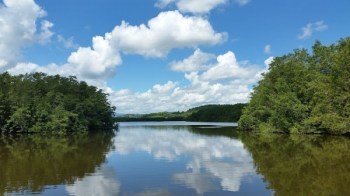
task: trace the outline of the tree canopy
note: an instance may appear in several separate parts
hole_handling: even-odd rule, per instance
[[[192,121],[209,122],[237,122],[239,119],[242,113],[243,108],[247,105],[246,104],[238,103],[239,104],[229,105],[207,105],[194,108],[187,111],[189,114],[186,120]]]
[[[284,56],[275,58],[271,64],[267,73],[263,75],[263,78],[254,89],[250,102],[244,110],[239,122],[239,128],[243,130],[257,130],[265,132],[306,133],[343,134],[350,133],[350,38],[340,40],[337,44],[326,46],[317,41],[313,47],[313,53],[309,54],[306,49],[296,50],[292,53]]]
[[[0,132],[4,133],[17,132],[54,132],[58,133],[71,132],[76,132],[109,128],[113,127],[113,116],[115,108],[111,106],[107,99],[107,95],[100,90],[93,86],[89,86],[86,82],[80,82],[74,77],[49,76],[42,73],[36,73],[16,76],[12,76],[6,72],[0,75]]]

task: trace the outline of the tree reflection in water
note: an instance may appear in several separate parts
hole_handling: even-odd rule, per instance
[[[67,135],[63,136],[32,134],[34,135],[5,136],[0,136],[0,195],[12,192],[42,192],[46,185],[72,184],[79,178],[83,178],[88,173],[93,173],[96,167],[105,162],[105,154],[113,147],[112,138],[116,135],[112,132]]]
[[[276,195],[348,195],[350,182],[350,138],[346,137],[321,136],[299,135],[277,135],[271,134],[267,135],[261,134],[260,135],[242,133],[240,137],[245,146],[252,155],[257,172],[263,175],[268,184],[268,188],[274,190]]]
[[[257,195],[270,194],[271,190],[277,195],[348,195],[350,180],[350,138],[345,137],[298,135],[286,135],[242,133],[235,131],[232,127],[226,128],[221,128],[197,126],[131,126],[121,128],[116,138],[113,132],[63,136],[43,135],[27,135],[7,137],[0,136],[0,195],[17,192],[28,194],[41,193],[50,185],[63,185],[64,193],[72,195],[84,195],[92,193],[96,195],[110,195],[125,194],[135,189],[134,194],[144,195],[149,194],[172,195],[175,187],[185,187],[184,193],[211,194],[246,194]],[[143,154],[149,154],[154,159],[147,164],[163,163],[162,171],[148,172],[132,169],[138,168],[140,163],[145,168],[153,168],[152,164],[147,167]],[[135,176],[147,179],[145,184],[138,184],[128,180],[131,172]],[[106,153],[108,152],[112,163],[107,163]],[[259,186],[262,177],[266,183],[267,189],[264,182]],[[172,170],[174,166],[185,169]],[[135,163],[134,157],[142,155],[136,159],[140,161]],[[131,160],[135,167],[129,166]],[[252,187],[247,194],[247,187]],[[115,149],[111,150],[114,145]]]

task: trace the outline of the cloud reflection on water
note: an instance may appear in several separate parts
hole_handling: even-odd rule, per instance
[[[227,191],[239,191],[241,183],[244,177],[254,175],[255,171],[250,154],[245,150],[241,141],[226,137],[220,136],[213,137],[204,135],[200,135],[189,132],[190,127],[182,126],[175,127],[157,126],[146,127],[138,126],[133,127],[122,127],[115,140],[115,152],[124,155],[135,152],[144,152],[149,154],[158,160],[165,160],[169,162],[179,161],[181,158],[186,157],[190,159],[186,166],[186,171],[173,174],[172,179],[175,183],[184,185],[194,189],[199,194],[216,190],[220,188]]]
[[[115,176],[114,175],[114,169],[106,165],[102,165],[102,167],[97,169],[95,173],[90,176],[88,175],[81,179],[75,181],[74,184],[68,185],[66,187],[67,192],[71,195],[80,196],[85,196],[89,195],[98,196],[111,196],[118,195],[120,189],[120,185]]]

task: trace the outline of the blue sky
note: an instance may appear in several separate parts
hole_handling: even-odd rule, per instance
[[[350,1],[346,0],[331,1],[327,0],[286,0],[282,1],[270,0],[120,0],[62,0],[58,1],[36,0],[3,0],[0,5],[0,72],[8,71],[13,74],[18,74],[39,71],[50,74],[73,75],[108,92],[113,105],[117,106],[117,113],[143,113],[163,111],[179,111],[205,104],[230,104],[249,101],[252,86],[261,78],[260,74],[266,71],[268,64],[274,57],[289,53],[297,48],[310,48],[316,39],[328,45],[350,35]]]

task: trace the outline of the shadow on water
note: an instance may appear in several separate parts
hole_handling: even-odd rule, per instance
[[[348,195],[350,182],[350,138],[346,137],[319,136],[301,135],[277,135],[251,134],[241,133],[240,137],[246,148],[252,155],[257,172],[263,176],[268,185],[268,189],[273,189],[276,195]]]
[[[30,192],[38,193],[42,192],[46,185],[71,184],[78,178],[82,178],[88,173],[93,173],[96,167],[105,162],[105,154],[112,148],[113,144],[112,139],[116,133],[112,132],[102,132],[104,133],[77,134],[65,136],[35,134],[31,135],[7,136],[0,136],[0,196],[12,192]]]

